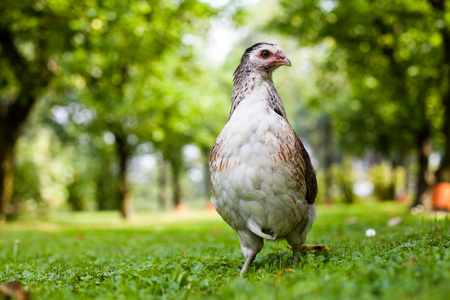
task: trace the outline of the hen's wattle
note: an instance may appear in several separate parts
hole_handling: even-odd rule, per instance
[[[272,72],[281,65],[291,66],[290,62],[277,45],[259,42],[246,50],[234,74],[234,84],[230,114],[228,121],[216,140],[210,156],[210,176],[213,195],[212,203],[223,219],[237,232],[245,261],[241,274],[246,272],[256,256],[263,248],[263,239],[274,240],[284,238],[292,246],[294,263],[298,265],[298,252],[315,219],[315,208],[314,203],[317,192],[316,177],[308,153],[288,122],[283,104],[272,80]]]

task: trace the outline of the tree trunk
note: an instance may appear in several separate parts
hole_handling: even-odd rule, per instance
[[[169,210],[168,192],[167,189],[167,171],[169,167],[169,165],[167,161],[163,158],[160,163],[159,165],[158,184],[159,189],[158,192],[158,198],[159,210],[163,211],[165,210]]]
[[[13,172],[14,152],[16,143],[20,135],[20,131],[26,121],[35,102],[37,97],[31,94],[32,92],[24,90],[9,108],[0,107],[0,224],[4,221],[8,208],[13,189]]]
[[[73,182],[68,185],[67,188],[69,196],[67,201],[70,206],[72,210],[78,212],[86,210],[86,203],[82,194],[83,184],[84,183],[80,182],[81,177],[79,173],[75,171]]]
[[[446,99],[444,100],[445,104],[444,126],[443,127],[442,132],[445,138],[444,150],[439,167],[436,174],[437,182],[450,182],[450,92],[447,92]]]
[[[445,90],[443,95],[444,117],[444,124],[442,128],[442,133],[445,138],[444,150],[442,156],[441,160],[440,165],[437,171],[436,176],[438,182],[450,182],[450,52],[450,31],[446,29],[443,34],[444,42],[445,47],[444,48],[447,52],[445,56],[445,62],[443,68],[443,75],[444,77],[442,85]]]
[[[417,137],[417,143],[419,151],[418,164],[419,162],[419,170],[417,175],[416,194],[412,207],[419,205],[424,203],[425,197],[427,191],[429,186],[427,178],[429,171],[428,164],[429,166],[429,157],[431,153],[432,147],[430,137],[430,132],[428,129],[424,129]]]
[[[18,99],[10,109],[6,111],[0,110],[0,225],[5,219],[13,189],[13,172],[14,154],[15,146],[20,134],[20,130],[25,122],[35,101],[33,97],[29,96],[30,97],[21,97],[30,100],[22,105],[19,104],[20,99]]]
[[[36,49],[36,54],[37,58],[32,67],[29,64],[23,57],[16,47],[13,36],[7,24],[0,24],[0,39],[2,42],[1,58],[7,60],[18,83],[19,93],[16,99],[6,99],[0,94],[0,198],[0,224],[5,220],[13,188],[13,167],[15,146],[21,130],[38,98],[40,89],[44,88],[49,85],[50,75],[47,68],[47,60],[42,54],[45,47],[45,41],[39,38]]]
[[[395,200],[397,195],[396,196],[397,188],[399,183],[397,181],[397,168],[402,165],[401,164],[401,159],[397,156],[393,157],[395,158],[391,158],[391,164],[390,169],[391,177],[391,181],[388,188],[387,195],[387,199],[390,200]]]
[[[10,200],[12,194],[13,186],[13,161],[14,145],[14,141],[10,142],[6,142],[1,128],[0,130],[0,193],[0,224],[1,226],[4,222],[8,213]]]
[[[445,110],[444,115],[444,124],[442,130],[442,132],[445,138],[445,143],[444,150],[439,168],[436,175],[438,182],[450,182],[450,30],[446,27],[441,30],[441,34],[443,38],[444,50],[445,56],[444,54],[443,75],[443,80],[442,85],[444,90],[443,97],[443,105]]]
[[[20,95],[9,108],[0,107],[0,224],[5,221],[13,189],[13,174],[14,152],[16,143],[20,135],[20,131],[27,118],[36,99],[31,93],[30,91],[23,91]]]
[[[172,176],[173,196],[173,203],[176,207],[182,204],[182,192],[180,176],[180,168],[177,164],[172,164]]]
[[[445,143],[444,150],[440,164],[440,165],[436,173],[437,182],[450,182],[450,30],[447,25],[440,29],[443,42],[443,55],[441,67],[441,74],[442,78],[441,87],[443,91],[442,99],[445,112],[444,113],[444,124],[442,129],[442,133],[445,138]],[[439,18],[445,19],[446,9],[446,0],[429,0],[429,2],[437,13]]]
[[[119,158],[119,184],[118,188],[119,200],[119,208],[121,213],[125,220],[131,220],[133,213],[133,209],[132,200],[129,189],[128,178],[128,169],[127,171],[128,164],[131,154],[130,148],[127,142],[125,134],[114,132],[117,150]]]
[[[119,201],[116,200],[119,199],[118,192],[118,180],[117,176],[111,173],[110,167],[112,160],[106,152],[101,151],[97,154],[99,157],[97,161],[103,171],[97,175],[95,180],[97,185],[96,196],[97,209],[101,211],[110,210],[119,210]]]
[[[13,177],[14,149],[22,127],[28,117],[33,106],[37,99],[37,87],[45,87],[48,83],[48,77],[41,73],[46,71],[39,67],[33,74],[31,69],[14,44],[14,39],[8,27],[0,26],[0,39],[2,42],[2,57],[7,59],[16,78],[19,83],[20,92],[16,99],[6,99],[1,95],[0,104],[0,224],[5,220],[13,188]],[[39,57],[38,67],[43,60]]]
[[[404,199],[406,199],[410,193],[411,179],[411,173],[410,169],[411,165],[411,156],[409,155],[405,155],[403,158],[402,162],[402,166],[404,169],[406,174],[405,175],[404,184],[405,188],[404,189]]]
[[[323,133],[322,147],[323,151],[323,159],[325,178],[325,201],[328,203],[332,203],[331,191],[332,181],[332,175],[331,168],[333,160],[332,134],[332,128],[330,120],[328,116],[324,116]]]

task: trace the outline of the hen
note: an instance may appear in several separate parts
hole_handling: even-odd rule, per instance
[[[287,119],[283,103],[274,85],[272,78],[273,71],[281,66],[291,66],[291,62],[276,44],[258,43],[245,50],[239,65],[234,72],[234,87],[232,93],[232,103],[228,121],[214,143],[210,157],[210,177],[213,194],[212,203],[223,219],[237,232],[245,262],[240,274],[245,273],[263,246],[264,240],[286,239],[292,247],[294,264],[298,264],[300,246],[305,242],[306,236],[315,219],[315,208],[314,203],[317,192],[316,176],[308,154],[300,140],[296,135]]]

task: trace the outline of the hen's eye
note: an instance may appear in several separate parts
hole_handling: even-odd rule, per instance
[[[261,56],[264,58],[265,58],[269,57],[270,53],[269,51],[265,50],[261,52]]]

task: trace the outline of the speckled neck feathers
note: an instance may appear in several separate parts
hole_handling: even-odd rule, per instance
[[[285,109],[281,99],[274,85],[272,78],[273,70],[256,69],[251,63],[249,57],[251,52],[262,44],[257,44],[247,49],[242,57],[239,65],[234,72],[234,79],[233,81],[234,85],[232,93],[232,103],[229,118],[230,119],[237,106],[258,86],[265,85],[267,92],[265,95],[268,109],[272,110],[287,120]]]

